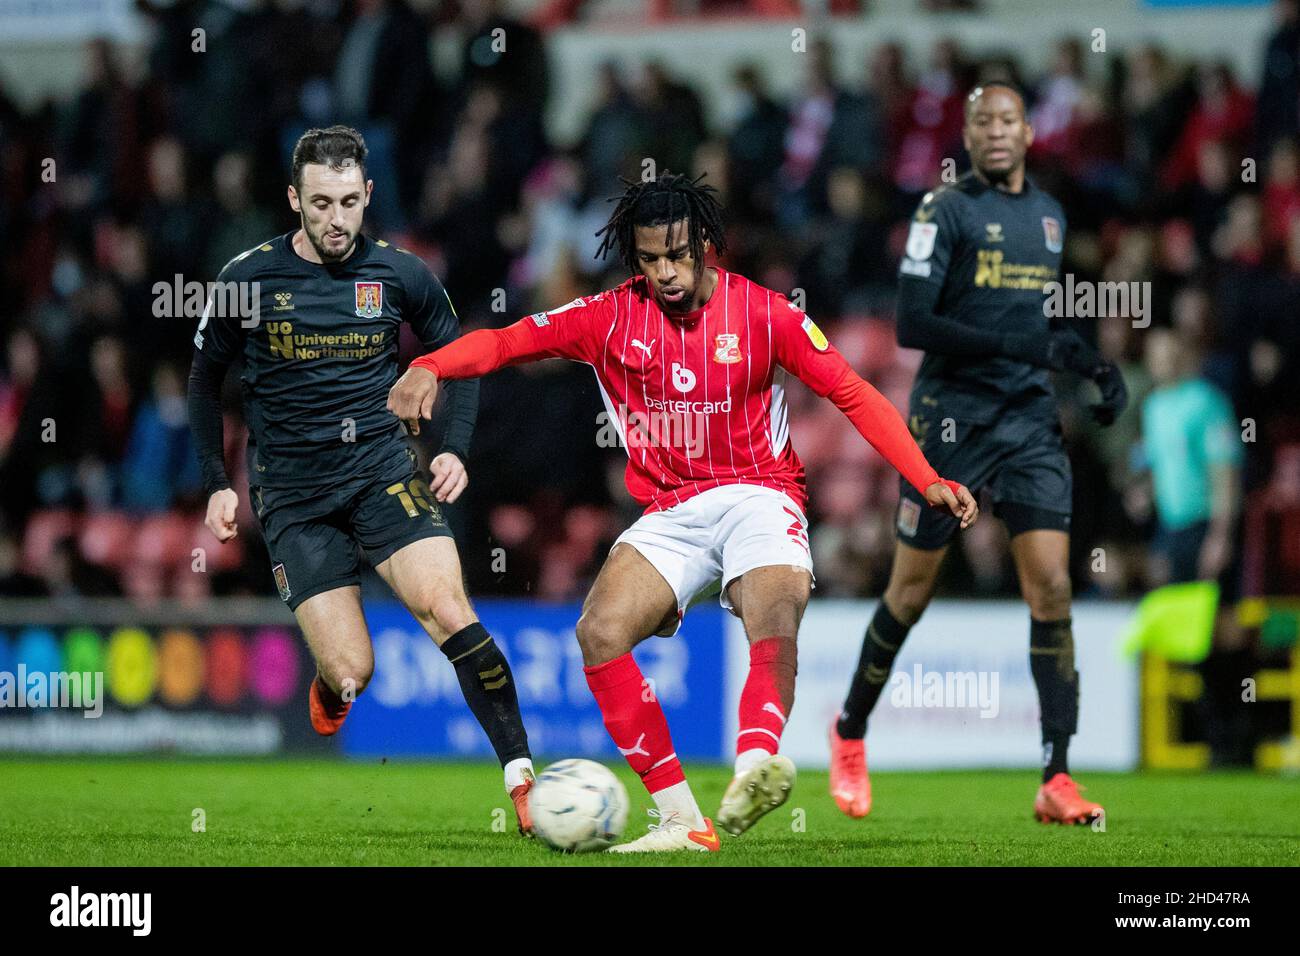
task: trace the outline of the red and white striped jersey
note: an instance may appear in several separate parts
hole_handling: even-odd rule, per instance
[[[634,277],[616,288],[525,318],[506,329],[475,332],[411,364],[429,368],[442,378],[461,378],[544,357],[561,357],[590,364],[597,376],[609,421],[629,453],[625,480],[630,494],[649,511],[667,509],[709,489],[730,484],[753,484],[781,490],[806,511],[805,468],[791,445],[784,392],[787,373],[795,375],[821,396],[833,398],[866,437],[914,483],[939,480],[910,438],[898,412],[856,375],[809,317],[784,296],[719,267],[717,287],[704,307],[684,315],[665,314],[657,305],[643,276]]]

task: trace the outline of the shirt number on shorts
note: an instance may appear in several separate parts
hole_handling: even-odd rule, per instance
[[[439,515],[430,498],[430,488],[423,480],[416,478],[407,483],[396,483],[388,487],[385,491],[391,496],[396,496],[410,518],[418,517],[421,510],[433,515]]]

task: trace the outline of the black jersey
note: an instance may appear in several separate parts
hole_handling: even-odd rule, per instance
[[[935,313],[952,320],[1001,333],[1045,333],[1049,322],[1044,310],[1044,285],[1058,279],[1066,225],[1063,209],[1057,201],[1026,178],[1021,193],[1010,193],[988,186],[970,172],[955,183],[926,194],[913,217],[900,270],[900,297],[907,295],[909,283],[932,283],[940,288]],[[917,374],[911,402],[942,393],[945,407],[955,419],[988,424],[1009,406],[1055,415],[1054,399],[1048,371],[1008,357],[964,357],[927,353]]]
[[[222,367],[243,356],[242,399],[249,426],[249,483],[270,488],[310,488],[383,469],[408,454],[403,426],[386,408],[387,393],[396,380],[399,326],[405,320],[428,351],[449,343],[459,335],[459,322],[444,287],[417,256],[359,234],[353,255],[341,263],[324,265],[307,261],[293,250],[291,232],[239,255],[220,272],[218,284],[238,283],[245,295],[253,282],[259,314],[234,316],[214,306],[224,286],[215,287],[195,337],[196,350]],[[477,408],[477,380],[465,391],[453,394],[452,420],[472,427]],[[450,432],[444,445],[465,456],[469,435],[454,439]]]

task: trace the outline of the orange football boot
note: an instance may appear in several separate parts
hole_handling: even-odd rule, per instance
[[[320,736],[331,736],[336,734],[349,713],[352,703],[340,700],[338,705],[331,707],[324,702],[321,690],[321,679],[318,673],[309,690],[309,713],[313,728]],[[332,690],[329,695],[334,696]]]
[[[525,782],[511,789],[509,795],[514,804],[517,816],[518,828],[520,835],[531,838],[533,834],[533,828],[529,803],[529,794],[535,782],[532,772],[525,770]]]
[[[865,740],[861,739],[846,739],[839,736],[837,728],[838,720],[833,720],[829,733],[831,754],[830,771],[830,792],[840,810],[852,818],[862,818],[869,814],[872,804],[872,795],[866,760]]]
[[[1034,814],[1041,823],[1057,823],[1088,824],[1105,812],[1100,805],[1084,799],[1080,794],[1078,786],[1066,772],[1056,774],[1039,788],[1034,803]]]

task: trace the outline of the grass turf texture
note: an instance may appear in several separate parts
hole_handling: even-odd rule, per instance
[[[1108,808],[1105,833],[1086,827],[1043,826],[1030,817],[1037,776],[1032,771],[873,773],[876,805],[867,820],[853,821],[840,814],[828,794],[825,772],[803,771],[789,802],[739,839],[722,835],[722,853],[624,857],[608,854],[562,855],[519,837],[497,768],[482,764],[380,762],[0,759],[0,865],[729,865],[1296,865],[1300,860],[1295,780],[1240,774],[1081,774],[1089,793]],[[692,766],[687,774],[706,813],[714,813],[730,774],[724,767]],[[616,767],[633,800],[625,840],[644,832],[650,799],[625,767]],[[206,814],[206,832],[191,832],[196,807]]]

